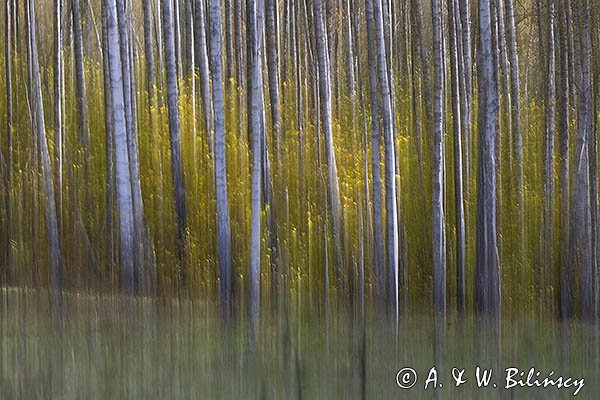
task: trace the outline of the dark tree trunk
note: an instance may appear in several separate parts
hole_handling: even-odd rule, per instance
[[[478,68],[479,90],[479,157],[477,197],[476,263],[475,270],[475,310],[478,315],[499,315],[500,306],[499,257],[498,253],[496,223],[496,186],[495,147],[498,100],[493,58],[490,0],[479,0],[479,53]]]
[[[568,23],[567,12],[568,0],[564,2],[558,2],[559,22],[559,40],[560,46],[558,46],[560,59],[559,106],[558,110],[559,148],[558,162],[559,174],[559,197],[560,211],[559,234],[562,239],[560,245],[560,313],[562,318],[569,319],[573,316],[573,307],[572,302],[574,279],[573,266],[569,257],[570,228],[570,161],[570,134],[569,130],[571,94],[570,86],[572,83],[570,79],[570,61]]]
[[[89,182],[88,171],[89,173],[87,164],[90,157],[90,137],[89,124],[87,114],[87,93],[85,80],[84,63],[83,36],[81,18],[82,20],[79,0],[72,0],[73,34],[75,57],[76,93],[78,111],[78,128],[80,144],[83,153],[82,155],[85,174],[83,182]]]
[[[462,115],[464,100],[466,93],[461,90],[459,66],[460,54],[458,50],[459,46],[460,19],[458,11],[458,0],[449,0],[449,4],[450,58],[452,97],[453,132],[454,140],[454,178],[456,241],[456,276],[457,304],[458,312],[462,315],[466,310],[466,292],[465,231],[464,194],[463,181],[463,151],[462,144],[464,121]]]
[[[545,144],[544,189],[544,228],[543,253],[542,255],[543,265],[551,269],[554,264],[553,260],[554,226],[554,175],[555,131],[556,97],[555,72],[555,27],[554,0],[548,0],[549,11],[547,77],[547,91],[545,109],[545,136],[544,140]],[[545,272],[543,267],[541,279],[541,287],[545,292]]]
[[[179,272],[181,283],[185,284],[185,277],[187,266],[187,223],[186,194],[182,163],[179,112],[179,99],[176,64],[175,63],[175,40],[173,28],[173,18],[170,0],[163,0],[163,21],[165,52],[166,73],[168,97],[168,116],[170,138],[171,156],[171,166],[174,189],[175,211],[177,222],[177,256],[179,267]]]
[[[593,317],[593,279],[592,272],[591,231],[589,165],[589,150],[592,124],[591,105],[591,75],[590,71],[591,55],[590,19],[589,0],[578,0],[576,13],[578,17],[577,22],[580,29],[578,37],[579,51],[578,68],[579,72],[578,99],[578,136],[575,151],[575,162],[574,181],[575,185],[572,197],[571,214],[571,261],[573,265],[581,267],[581,307],[582,317],[586,319]]]
[[[524,185],[523,152],[523,138],[521,116],[521,110],[519,64],[515,24],[513,0],[506,0],[506,26],[508,46],[508,53],[510,69],[510,74],[511,124],[513,151],[517,170],[513,172],[514,176],[514,185],[516,192],[516,206],[518,213],[518,240],[520,257],[520,261],[522,268],[526,267],[525,223]]]
[[[366,0],[366,17],[367,21],[368,51],[369,78],[371,102],[371,135],[373,194],[373,218],[375,249],[375,268],[376,292],[379,302],[383,305],[385,298],[385,274],[384,265],[387,265],[385,254],[385,243],[383,237],[383,229],[382,224],[383,218],[382,211],[381,188],[380,155],[380,122],[379,99],[377,71],[377,53],[375,43],[375,32],[373,12],[373,0]]]
[[[6,150],[7,154],[6,159],[6,196],[5,200],[6,204],[6,256],[7,282],[10,286],[14,283],[13,252],[11,244],[13,239],[12,216],[12,191],[13,137],[13,100],[12,77],[12,45],[13,35],[12,12],[13,0],[6,0],[5,15],[5,63],[6,85],[6,121],[7,139]]]
[[[276,10],[277,12],[276,0],[265,0],[265,17],[267,56],[269,87],[269,91],[271,114],[272,126],[275,142],[276,166],[281,161],[282,153],[282,124],[280,108],[279,69],[279,59],[277,41]]]

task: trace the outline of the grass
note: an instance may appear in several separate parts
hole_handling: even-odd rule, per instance
[[[48,292],[28,289],[2,289],[1,294],[0,397],[26,399],[194,399],[361,398],[363,383],[367,398],[452,398],[474,399],[512,396],[505,389],[477,388],[474,376],[476,366],[493,369],[499,387],[503,385],[504,369],[513,366],[527,371],[533,366],[544,376],[553,370],[559,375],[585,378],[586,383],[578,398],[593,398],[598,389],[595,375],[598,370],[598,327],[577,323],[563,325],[553,321],[503,319],[499,330],[471,319],[459,320],[453,317],[437,331],[435,321],[415,309],[399,322],[397,334],[395,327],[366,315],[364,354],[359,320],[335,302],[325,319],[322,307],[311,305],[305,300],[289,300],[287,312],[264,309],[260,325],[253,336],[242,313],[228,325],[222,323],[217,312],[219,306],[209,301],[197,302],[70,293],[64,293],[62,318],[52,318]],[[574,389],[544,388],[516,388],[514,398],[569,398]],[[394,383],[397,370],[412,366],[420,376],[417,384],[411,390],[402,390]],[[439,380],[444,386],[436,391],[422,388],[431,366],[436,366]],[[456,388],[450,374],[453,367],[465,368],[466,383]],[[364,380],[360,367],[365,360]]]

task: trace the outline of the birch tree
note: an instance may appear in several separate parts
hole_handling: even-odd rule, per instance
[[[466,310],[466,294],[465,229],[464,195],[463,176],[463,128],[467,129],[462,114],[467,111],[464,105],[467,95],[464,89],[465,85],[460,83],[460,68],[460,59],[459,46],[461,38],[459,34],[460,30],[459,0],[449,0],[448,5],[450,44],[450,59],[452,102],[452,119],[454,144],[454,191],[456,238],[456,273],[457,307],[460,314],[464,314]]]
[[[379,87],[381,95],[383,132],[385,151],[385,181],[387,228],[387,248],[388,290],[393,317],[398,318],[398,261],[399,257],[398,244],[398,217],[396,189],[395,166],[396,161],[393,126],[392,108],[387,68],[387,58],[383,23],[382,0],[374,0],[374,19],[377,54],[377,60],[379,79]]]
[[[187,264],[187,218],[185,185],[183,173],[181,146],[179,114],[179,96],[177,74],[177,67],[175,61],[175,38],[173,28],[173,18],[170,0],[163,0],[163,21],[165,52],[166,75],[168,96],[169,131],[171,154],[171,166],[174,189],[175,211],[177,222],[177,255],[180,271],[180,277],[184,283]]]
[[[154,91],[155,81],[156,83],[155,74],[155,65],[154,50],[153,35],[152,31],[153,27],[153,22],[151,0],[143,0],[142,6],[143,8],[143,21],[144,43],[144,48],[146,64],[146,77],[148,102],[150,123],[152,123],[152,110],[155,106],[154,99],[155,96]]]
[[[84,167],[84,182],[89,180],[88,161],[90,158],[90,147],[91,143],[88,118],[87,95],[87,91],[85,79],[84,54],[83,45],[83,36],[81,19],[82,19],[79,0],[72,0],[71,6],[72,10],[72,17],[73,37],[75,61],[76,93],[78,112],[78,122],[79,142],[82,153],[82,164]]]
[[[6,143],[6,169],[5,173],[6,195],[5,199],[6,221],[6,257],[7,279],[9,285],[14,283],[13,258],[12,239],[13,239],[12,216],[12,179],[13,147],[13,101],[12,78],[12,39],[13,35],[12,24],[12,0],[6,0],[5,5],[5,63],[6,85],[6,132],[7,136]]]
[[[569,199],[570,189],[570,129],[569,125],[571,101],[570,94],[570,60],[567,9],[569,1],[557,2],[559,18],[558,29],[560,46],[558,46],[560,69],[558,120],[559,138],[558,166],[559,170],[559,193],[560,215],[559,224],[560,236],[567,239],[561,241],[559,250],[560,256],[560,314],[562,318],[568,319],[572,317],[573,310],[572,303],[572,296],[574,281],[573,267],[570,257],[570,203]]]
[[[261,192],[262,142],[264,134],[263,129],[264,105],[262,93],[262,61],[263,57],[262,50],[262,34],[264,22],[262,0],[249,0],[248,15],[248,33],[250,40],[249,52],[252,61],[248,66],[248,70],[252,75],[250,91],[249,95],[251,106],[249,113],[252,143],[252,184],[251,207],[251,232],[250,255],[250,317],[252,326],[256,326],[259,311],[260,291],[260,273],[261,203]]]
[[[495,153],[496,123],[498,104],[496,81],[494,77],[494,68],[492,48],[492,30],[490,6],[490,0],[480,0],[478,10],[479,44],[478,75],[479,83],[479,121],[478,126],[479,132],[478,147],[479,163],[477,182],[477,221],[476,244],[475,287],[475,310],[479,315],[498,314],[500,310],[499,260],[497,242],[496,219],[496,180]]]
[[[105,134],[106,180],[106,229],[107,233],[106,237],[107,241],[106,246],[106,258],[108,265],[112,268],[115,264],[116,259],[115,252],[115,219],[114,206],[116,196],[114,166],[115,162],[113,118],[112,119],[113,109],[109,57],[107,21],[107,7],[104,0],[102,3],[102,38],[103,68],[104,110]]]
[[[434,147],[433,152],[432,183],[432,214],[433,236],[433,252],[435,291],[434,295],[436,312],[441,316],[445,316],[446,308],[446,247],[444,201],[445,178],[444,173],[444,105],[443,101],[444,96],[443,89],[444,84],[443,63],[442,5],[440,0],[432,0],[433,40],[434,74],[433,141]]]
[[[578,105],[577,109],[578,135],[575,150],[575,161],[574,182],[575,186],[573,190],[571,208],[571,264],[581,267],[581,310],[583,318],[590,318],[593,314],[593,286],[591,240],[591,230],[589,166],[588,146],[590,141],[592,125],[591,98],[591,68],[590,4],[588,0],[582,0],[575,3],[578,7],[574,12],[578,15],[576,20],[581,28],[577,40],[579,45],[578,70]]]
[[[365,6],[367,25],[367,29],[369,76],[371,104],[371,141],[372,157],[373,203],[373,223],[375,250],[375,258],[374,263],[376,286],[376,292],[379,302],[383,304],[385,297],[385,274],[384,265],[388,265],[386,261],[385,246],[382,223],[383,219],[382,209],[381,190],[380,149],[380,133],[381,135],[377,69],[377,50],[375,44],[375,27],[373,7],[373,0],[365,0]]]
[[[195,30],[194,31],[195,36],[194,43],[196,47],[195,54],[198,58],[197,66],[199,74],[201,96],[204,109],[205,126],[206,130],[208,147],[211,153],[213,149],[213,109],[211,93],[209,63],[207,50],[206,27],[206,15],[204,7],[204,1],[200,0],[195,0],[194,21]]]
[[[280,108],[279,67],[277,20],[277,0],[264,0],[265,10],[265,22],[266,34],[268,74],[269,84],[269,91],[271,114],[272,126],[275,142],[275,153],[277,157],[277,164],[282,156],[282,140],[281,136],[282,132],[282,124]]]
[[[121,278],[122,284],[126,293],[131,293],[135,290],[134,283],[134,262],[135,256],[133,202],[131,188],[130,161],[128,147],[123,78],[122,55],[119,40],[119,32],[117,20],[117,7],[116,0],[103,0],[106,13],[107,44],[110,74],[112,107],[113,138],[114,142],[116,186],[119,215],[119,238],[120,244]]]
[[[64,43],[63,36],[64,0],[55,0],[54,14],[54,44],[55,48],[54,67],[54,94],[55,98],[54,109],[54,132],[55,136],[54,159],[57,210],[57,214],[59,231],[61,231],[62,219],[62,204],[63,178],[62,174],[63,164],[63,156],[64,118],[63,114],[64,110],[64,60],[63,47]],[[7,38],[7,46],[10,47],[10,42]],[[8,25],[9,20],[5,21]]]
[[[215,172],[217,215],[217,236],[220,272],[221,304],[223,317],[227,320],[231,317],[232,307],[232,281],[231,258],[231,242],[229,208],[227,181],[225,138],[225,118],[223,87],[222,58],[222,39],[221,20],[222,14],[220,0],[210,0],[210,34],[211,40],[210,53],[212,84],[212,97],[214,114],[215,158]]]
[[[53,289],[57,290],[61,289],[62,283],[63,266],[60,248],[58,226],[53,179],[49,151],[48,149],[42,92],[42,85],[40,77],[40,68],[39,64],[36,31],[35,5],[33,0],[28,0],[29,25],[28,27],[28,39],[30,50],[30,67],[32,71],[32,77],[31,86],[34,130],[38,136],[42,175],[44,190],[47,238],[50,252],[51,268],[51,284]]]
[[[555,29],[554,0],[548,0],[549,10],[548,44],[547,53],[548,58],[547,65],[547,95],[545,107],[545,140],[544,187],[544,199],[545,203],[544,220],[544,239],[543,256],[544,264],[548,266],[554,266],[552,254],[553,250],[554,224],[554,182],[555,124],[556,104],[555,63]]]
[[[514,174],[514,185],[516,189],[516,205],[518,212],[518,238],[521,267],[525,267],[526,259],[525,232],[525,216],[523,150],[523,139],[521,115],[521,88],[519,72],[519,63],[515,23],[513,0],[504,0],[506,7],[506,29],[508,45],[508,53],[510,69],[510,76],[511,124],[513,150],[516,166],[516,171]]]
[[[145,226],[140,176],[140,171],[138,153],[137,122],[135,110],[134,82],[135,78],[132,67],[130,34],[131,22],[131,5],[123,0],[116,0],[118,29],[121,60],[123,93],[128,152],[129,161],[131,194],[133,203],[134,233],[135,237],[134,246],[135,253],[134,264],[135,268],[134,278],[141,282],[144,274],[144,247],[149,245],[145,235]]]
[[[331,70],[329,56],[328,36],[326,28],[322,0],[316,0],[314,4],[316,47],[319,79],[318,77],[320,109],[322,129],[325,141],[325,151],[327,160],[328,176],[328,185],[329,199],[333,223],[333,231],[336,253],[337,276],[339,285],[343,287],[343,268],[344,264],[343,243],[343,218],[341,201],[339,191],[338,175],[333,138],[332,118],[331,95]]]

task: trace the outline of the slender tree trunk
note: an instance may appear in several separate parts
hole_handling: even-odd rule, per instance
[[[41,209],[39,194],[39,171],[41,171],[40,161],[39,138],[35,109],[37,105],[34,95],[34,73],[32,57],[32,44],[30,27],[31,25],[31,13],[30,9],[31,5],[31,1],[25,1],[24,8],[25,20],[24,33],[26,36],[27,74],[27,81],[25,96],[26,103],[30,111],[29,119],[32,129],[32,143],[33,153],[31,157],[30,179],[32,188],[31,192],[33,197],[31,205],[33,207],[31,219],[32,240],[31,249],[32,253],[40,253],[42,244],[40,237],[40,219],[39,214]],[[38,258],[34,258],[33,263],[35,271],[40,271],[40,267]],[[32,276],[34,283],[37,276]],[[21,67],[25,64],[21,62]],[[20,37],[17,33],[16,38]],[[24,83],[25,78],[21,79]]]
[[[44,188],[46,223],[48,245],[50,250],[51,260],[51,285],[54,290],[59,290],[62,286],[62,278],[63,268],[59,240],[58,223],[55,202],[54,186],[53,182],[51,165],[47,142],[46,131],[39,66],[36,32],[35,6],[33,0],[28,0],[29,4],[29,40],[31,52],[30,57],[31,68],[33,71],[32,89],[31,91],[35,125],[39,142],[41,159],[42,178],[44,183]]]
[[[347,78],[348,86],[351,96],[353,113],[352,114],[353,127],[355,126],[356,114],[356,101],[355,78],[355,68],[354,43],[354,32],[353,34],[354,27],[352,21],[353,21],[353,17],[350,0],[346,0],[346,10],[345,14],[347,21],[346,25],[347,43]],[[353,134],[356,134],[356,129],[354,129]]]
[[[502,160],[504,155],[501,150],[502,146],[503,132],[503,125],[511,126],[503,119],[507,114],[502,114],[502,105],[501,100],[503,100],[502,92],[506,93],[505,99],[509,96],[506,83],[503,79],[501,66],[503,59],[500,46],[501,42],[499,24],[499,0],[490,0],[490,14],[492,30],[492,54],[494,77],[494,84],[496,89],[497,103],[496,133],[495,140],[495,169],[497,186],[496,195],[496,227],[497,231],[502,232],[503,214],[503,196],[504,194],[502,182],[503,164]],[[499,253],[499,258],[502,259],[504,238],[502,235],[497,235],[497,246]],[[503,105],[506,107],[509,102]]]
[[[232,311],[232,282],[230,225],[227,183],[225,135],[225,118],[223,87],[222,60],[222,43],[221,20],[222,14],[220,0],[210,0],[210,30],[211,44],[210,48],[211,58],[212,86],[212,93],[214,113],[215,150],[215,176],[216,190],[218,247],[220,271],[221,301],[222,313],[224,320],[230,320]]]
[[[600,68],[596,62],[593,66],[595,70],[592,77],[593,88],[592,119],[592,124],[590,142],[588,149],[590,162],[590,207],[591,229],[591,255],[593,286],[593,317],[596,319],[600,317],[600,273],[599,269],[600,259],[600,250],[598,236],[600,228],[599,222],[600,202],[598,191],[598,119],[599,111],[598,96],[599,94],[597,84],[600,74]],[[592,41],[592,59],[598,59],[597,47],[600,36],[600,28],[596,23],[593,37],[597,39]]]
[[[183,0],[180,5],[184,10],[179,12],[183,14],[183,34],[181,39],[183,42],[184,50],[183,48],[184,58],[183,73],[182,77],[186,80],[193,76],[194,66],[194,30],[192,4],[193,0]]]
[[[189,124],[191,125],[192,147],[192,158],[194,165],[198,165],[197,126],[196,88],[196,78],[195,73],[196,69],[195,64],[195,42],[194,31],[195,27],[194,23],[193,0],[186,0],[185,7],[187,49],[188,59],[188,74],[186,75],[187,89],[188,96],[190,97],[191,106],[190,119]],[[196,185],[198,181],[196,177],[194,185]]]
[[[114,148],[114,130],[112,110],[113,110],[109,56],[107,24],[107,7],[102,3],[102,41],[103,57],[104,87],[105,113],[105,132],[106,176],[106,220],[107,242],[106,246],[107,255],[108,270],[110,274],[115,263],[114,244],[115,237],[114,230],[115,213],[114,212],[115,187]]]
[[[547,53],[548,57],[547,68],[547,91],[545,109],[545,156],[544,179],[544,224],[543,265],[552,269],[553,264],[554,210],[554,149],[556,102],[555,67],[555,29],[554,0],[548,0],[549,10],[548,45]],[[545,291],[544,275],[542,275],[541,289]],[[541,274],[544,274],[544,267]]]
[[[156,83],[155,74],[155,68],[154,49],[152,29],[152,15],[151,0],[143,0],[142,7],[143,5],[143,17],[144,43],[146,66],[147,96],[148,94],[149,118],[151,124],[152,122],[152,110],[155,105],[154,96],[154,88]]]
[[[204,0],[195,0],[195,19],[194,24],[195,28],[194,32],[196,36],[194,41],[196,48],[195,54],[198,56],[197,68],[199,73],[201,94],[204,110],[204,115],[206,127],[207,141],[210,153],[213,149],[213,106],[212,102],[209,63],[207,50],[206,27],[206,14],[204,8]]]
[[[365,6],[367,23],[368,53],[368,58],[371,104],[371,135],[373,194],[373,222],[375,249],[375,271],[376,293],[379,301],[382,305],[385,300],[385,274],[384,265],[386,265],[385,246],[382,223],[383,219],[382,211],[381,188],[380,155],[380,122],[379,99],[377,68],[377,51],[375,43],[375,27],[373,11],[373,0],[365,0]]]
[[[236,0],[236,39],[235,43],[237,58],[237,83],[239,88],[244,88],[244,75],[245,77],[244,60],[244,27],[245,25],[243,15],[243,0]]]
[[[462,35],[462,42],[463,62],[465,66],[464,72],[466,84],[466,90],[465,94],[470,103],[472,96],[472,92],[473,88],[472,83],[472,68],[471,53],[472,49],[471,40],[471,25],[470,4],[469,0],[459,0],[458,4],[460,11],[460,23]]]
[[[515,179],[514,184],[516,192],[516,207],[518,211],[518,226],[520,261],[523,268],[526,268],[525,221],[523,155],[523,146],[521,112],[519,64],[515,24],[513,0],[506,0],[506,20],[507,24],[506,28],[508,44],[508,53],[510,69],[510,75],[511,91],[510,95],[511,101],[511,114],[513,151],[516,165],[516,169],[513,173]]]
[[[268,229],[268,239],[269,259],[271,278],[271,293],[273,297],[273,304],[276,304],[276,295],[279,284],[277,271],[281,260],[278,242],[277,227],[274,209],[272,176],[268,148],[268,139],[266,135],[266,124],[260,132],[263,136],[260,142],[262,184],[262,202],[266,211],[266,222]],[[272,31],[269,35],[269,6],[261,2],[262,9],[258,11],[255,18],[248,18],[248,29],[255,30],[250,26],[256,23],[265,25],[266,19],[267,41],[267,55],[269,86],[271,101],[271,110],[273,129],[277,131],[281,125],[279,98],[278,48],[276,38],[276,24],[275,15],[272,16]],[[250,114],[253,108],[254,73],[248,68],[248,89],[247,106]],[[251,46],[255,44],[253,40],[248,46],[248,67],[255,63],[255,49]],[[249,141],[252,142],[253,123],[252,118],[248,117],[248,129]],[[258,88],[257,98],[264,99],[262,81],[262,75]],[[275,133],[273,140],[277,149],[280,139],[280,133]],[[253,3],[247,2],[249,9],[246,14],[254,14]],[[260,30],[260,35],[262,38],[264,26],[260,25],[256,29]],[[266,123],[265,111],[263,106],[262,111],[263,118],[262,123]],[[277,109],[275,113],[273,106]],[[264,52],[261,47],[261,54]],[[274,56],[274,60],[269,59]]]
[[[140,172],[139,168],[137,135],[136,124],[136,116],[134,108],[135,101],[132,88],[134,84],[134,77],[132,73],[132,68],[130,56],[130,31],[131,11],[130,4],[125,4],[124,0],[116,0],[121,61],[122,72],[121,76],[123,88],[125,117],[130,175],[130,180],[134,217],[134,231],[135,239],[134,243],[135,255],[134,263],[135,267],[134,278],[137,282],[141,282],[143,273],[143,264],[144,245],[148,245],[145,239],[145,224],[143,214],[143,206],[141,193]],[[139,289],[134,286],[134,290]]]
[[[304,99],[303,92],[306,85],[304,79],[302,64],[302,59],[300,56],[301,43],[300,22],[300,10],[294,11],[297,9],[295,0],[290,0],[293,2],[292,11],[294,12],[293,27],[294,31],[292,35],[294,39],[294,48],[292,51],[296,60],[295,65],[296,98],[297,108],[297,119],[298,139],[299,143],[298,148],[298,164],[300,192],[299,194],[300,210],[302,217],[302,231],[306,232],[307,228],[306,223],[306,200],[305,155],[304,104]],[[306,54],[305,60],[309,57]]]
[[[422,4],[420,0],[411,0],[413,7],[415,7],[412,12],[415,14],[416,22],[414,25],[415,31],[415,35],[417,39],[417,46],[419,50],[422,73],[422,91],[424,100],[425,118],[425,125],[428,129],[426,130],[430,131],[431,126],[431,117],[433,114],[433,103],[431,98],[432,94],[431,75],[431,69],[429,61],[428,47],[425,43],[423,31],[424,23]]]
[[[422,113],[422,82],[421,75],[422,67],[420,61],[420,49],[417,42],[421,39],[417,37],[414,27],[408,32],[410,32],[409,44],[410,48],[410,70],[406,72],[411,82],[410,92],[411,90],[412,116],[412,130],[415,142],[417,157],[417,162],[418,180],[423,181],[423,126],[421,117]],[[415,13],[409,11],[410,16],[406,23],[407,27],[413,27],[414,25]]]
[[[578,138],[575,153],[575,185],[572,206],[571,230],[572,252],[572,264],[581,266],[581,310],[583,319],[591,318],[593,314],[593,288],[591,240],[591,231],[589,165],[588,148],[590,142],[592,123],[591,106],[592,102],[591,91],[591,74],[590,70],[591,56],[590,15],[590,5],[589,0],[577,0],[578,7],[577,12],[580,29],[578,41],[580,45],[579,58],[579,80],[578,91],[579,95],[578,110]]]
[[[363,83],[362,79],[358,79],[358,84],[360,107],[362,117],[362,121],[363,139],[362,137],[364,175],[365,217],[365,228],[361,229],[364,233],[365,239],[365,246],[366,248],[362,262],[363,266],[362,279],[359,275],[359,285],[364,283],[364,266],[365,260],[372,260],[374,251],[373,229],[372,221],[370,188],[369,179],[369,155],[368,151],[369,135],[369,130],[367,126],[367,120],[365,102],[365,97],[363,89]],[[378,290],[376,293],[377,306],[381,309],[385,297]],[[382,270],[381,261],[384,251],[380,255],[377,271],[381,274]],[[357,59],[357,76],[362,77],[360,63]],[[364,302],[364,292],[360,300]],[[381,229],[381,218],[378,225]],[[357,35],[360,35],[360,30],[357,30]],[[381,285],[381,292],[385,289]],[[361,204],[361,214],[362,212],[362,202]],[[406,280],[402,283],[406,284]]]
[[[463,153],[462,144],[464,121],[462,115],[464,100],[467,94],[461,90],[460,78],[459,65],[460,54],[458,50],[460,38],[460,18],[458,10],[458,0],[449,0],[448,6],[450,39],[450,65],[451,73],[453,129],[454,143],[454,183],[455,205],[456,243],[456,274],[457,306],[459,314],[464,314],[466,310],[466,291],[465,232],[464,193],[463,182]]]
[[[572,22],[575,18],[573,12],[572,4],[574,3],[574,0],[565,0],[564,5],[567,21],[566,27],[567,33],[568,46],[569,58],[568,56],[569,64],[569,80],[571,83],[569,87],[570,91],[569,95],[572,104],[571,108],[575,108],[576,96],[576,48],[574,29]]]
[[[442,43],[443,39],[442,26],[442,6],[440,0],[432,0],[433,44],[434,72],[434,91],[433,124],[434,128],[433,139],[434,144],[432,174],[432,215],[433,237],[434,289],[435,308],[438,315],[444,318],[446,311],[446,248],[445,225],[444,198],[445,183],[444,176],[444,76],[443,60],[444,56]]]
[[[249,39],[252,43],[248,50],[252,55],[252,62],[248,64],[248,69],[252,75],[251,81],[252,85],[249,89],[251,107],[249,113],[252,142],[252,188],[251,211],[251,234],[250,257],[250,319],[252,327],[256,328],[258,318],[260,297],[260,275],[261,201],[261,159],[263,132],[264,103],[262,97],[262,61],[263,57],[262,50],[262,33],[264,22],[262,0],[249,0],[250,7],[246,8],[251,12],[247,15],[249,35]]]
[[[63,49],[64,42],[63,37],[63,28],[64,0],[55,0],[54,33],[55,56],[54,59],[54,95],[55,99],[54,108],[54,121],[55,143],[54,147],[55,169],[56,200],[57,204],[57,213],[59,232],[62,231],[62,202],[63,179],[62,175],[63,157],[63,136],[64,132],[63,117],[63,101],[64,97],[63,88],[64,72]],[[7,48],[11,47],[7,39]],[[7,69],[9,68],[8,62]]]
[[[75,59],[76,93],[78,112],[78,124],[79,142],[84,173],[83,182],[89,182],[89,167],[88,163],[91,153],[90,147],[91,143],[88,118],[87,113],[87,94],[85,78],[83,39],[80,4],[79,0],[72,0],[73,36]],[[86,201],[89,196],[86,195]]]
[[[276,165],[281,161],[282,151],[282,124],[280,108],[279,69],[279,61],[277,37],[276,14],[276,0],[265,0],[265,11],[267,56],[269,87],[269,91],[272,125],[275,143]]]
[[[458,26],[461,33],[461,38],[457,38],[457,43],[460,39],[459,47],[462,51],[459,58],[463,61],[459,63],[459,71],[461,80],[464,84],[461,113],[462,119],[462,124],[461,129],[463,137],[463,143],[464,179],[466,183],[466,196],[469,192],[468,187],[470,183],[472,153],[471,149],[472,139],[472,117],[473,95],[472,71],[473,67],[472,59],[471,28],[470,3],[469,0],[458,0],[457,4],[459,19]]]
[[[377,56],[377,60],[382,106],[383,133],[385,148],[385,167],[386,171],[385,182],[386,190],[387,228],[388,276],[388,286],[392,315],[397,321],[398,315],[398,261],[399,257],[398,244],[398,215],[396,191],[396,165],[395,148],[393,126],[393,120],[391,100],[387,69],[387,56],[385,48],[385,42],[382,12],[382,0],[374,0],[374,15]]]
[[[340,285],[340,289],[343,289],[344,282],[343,273],[345,263],[343,249],[343,213],[339,191],[338,177],[333,138],[331,100],[331,87],[329,54],[327,40],[328,40],[323,9],[322,0],[316,0],[314,5],[315,21],[315,27],[317,46],[317,53],[319,73],[319,95],[322,127],[325,139],[325,148],[327,160],[330,202],[333,224],[333,233],[335,242],[336,254],[337,278]]]
[[[154,18],[154,32],[157,42],[156,48],[157,52],[158,70],[157,78],[158,96],[157,101],[159,105],[164,105],[164,96],[163,92],[164,84],[164,77],[162,71],[166,70],[165,69],[163,63],[163,54],[162,31],[163,33],[162,25],[161,0],[156,0],[154,9],[156,14]]]
[[[479,0],[479,53],[478,68],[479,90],[479,157],[477,199],[476,265],[475,270],[475,311],[481,315],[499,315],[500,306],[499,258],[498,254],[496,224],[496,181],[495,152],[496,124],[498,104],[497,88],[494,73],[490,0]]]
[[[6,86],[6,118],[7,140],[6,149],[7,147],[6,166],[6,209],[6,255],[7,283],[11,286],[14,282],[13,255],[12,243],[13,239],[12,218],[12,183],[13,131],[13,100],[12,77],[12,43],[13,35],[12,12],[13,0],[6,0],[5,7],[5,64]]]
[[[112,106],[112,115],[115,157],[115,170],[117,185],[117,197],[119,213],[119,232],[122,285],[127,293],[131,294],[134,290],[134,259],[135,255],[133,206],[127,137],[127,129],[123,83],[122,56],[119,43],[119,32],[117,22],[117,7],[116,0],[103,0],[106,8],[106,15],[108,46],[108,53],[110,73]]]
[[[558,25],[559,39],[560,46],[558,46],[560,59],[559,106],[558,110],[559,148],[558,162],[559,174],[559,197],[560,211],[559,234],[562,239],[560,245],[560,313],[562,318],[569,319],[573,316],[572,297],[574,282],[573,266],[569,256],[570,228],[570,204],[569,200],[570,192],[569,166],[570,142],[569,136],[570,94],[570,72],[568,28],[567,10],[568,0],[557,3],[560,21]]]
[[[225,0],[224,5],[225,3],[225,13],[224,17],[225,25],[225,41],[226,39],[225,47],[226,51],[225,55],[226,67],[226,73],[225,77],[227,82],[234,78],[234,65],[233,42],[234,37],[233,30],[233,9],[232,2],[235,0]]]
[[[179,274],[183,284],[185,284],[185,277],[187,266],[187,224],[186,195],[183,171],[181,149],[181,141],[179,115],[179,99],[177,73],[175,61],[175,40],[173,28],[173,18],[170,0],[163,0],[163,21],[165,52],[166,76],[167,81],[169,125],[171,156],[171,164],[174,189],[175,211],[177,222],[177,257],[180,270]]]
[[[77,186],[73,188],[74,196],[83,199],[82,205],[78,204],[74,206],[79,212],[82,207],[86,211],[92,207],[93,200],[90,185],[85,185],[84,182],[90,182],[91,178],[91,159],[92,155],[91,146],[91,140],[88,116],[87,95],[84,59],[84,49],[82,25],[82,17],[79,0],[72,0],[71,4],[74,52],[75,64],[75,94],[77,101],[77,115],[78,137],[75,161],[82,169],[82,174],[77,174],[77,185],[84,188],[83,195],[80,196]]]
[[[177,69],[177,74],[180,78],[183,74],[183,64],[181,46],[181,34],[180,11],[180,0],[172,0],[173,18],[173,27],[175,39],[175,53]]]

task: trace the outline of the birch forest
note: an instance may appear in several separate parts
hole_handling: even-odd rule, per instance
[[[516,3],[512,0],[307,0],[54,0],[5,0],[4,11],[1,156],[1,281],[6,286],[47,288],[56,293],[77,291],[217,300],[223,319],[242,313],[256,319],[264,305],[276,305],[293,295],[300,301],[364,305],[387,318],[396,319],[411,308],[430,309],[441,315],[518,313],[591,319],[599,315],[600,293],[598,222],[598,120],[600,16],[591,0],[534,0]]]
[[[598,129],[600,118],[600,1],[594,0],[101,0],[5,0],[1,2],[0,127],[0,398],[275,398],[437,398],[559,398],[575,388],[544,388],[544,393],[504,387],[482,393],[472,376],[475,366],[489,365],[504,373],[505,362],[532,364],[544,374],[580,374],[587,379],[584,397],[600,390],[594,381],[600,358],[600,229]],[[435,364],[445,389],[423,391],[426,373]],[[413,392],[405,392],[403,367],[415,368],[420,376]],[[452,367],[467,368],[468,384],[450,389]]]

